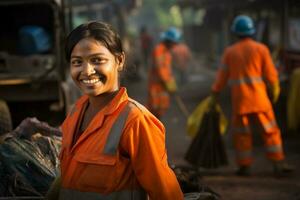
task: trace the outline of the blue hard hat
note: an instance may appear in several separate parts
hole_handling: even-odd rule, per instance
[[[234,18],[231,28],[231,30],[232,32],[239,36],[250,36],[254,34],[256,30],[255,29],[253,20],[248,16],[244,15],[240,15]]]
[[[160,35],[160,39],[163,40],[167,40],[177,43],[179,42],[181,37],[181,33],[178,29],[174,27],[171,27],[169,28],[164,32]]]

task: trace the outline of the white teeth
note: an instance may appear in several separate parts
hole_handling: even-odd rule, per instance
[[[99,82],[99,79],[95,79],[89,80],[90,79],[86,80],[83,80],[81,81],[85,84],[93,84]]]

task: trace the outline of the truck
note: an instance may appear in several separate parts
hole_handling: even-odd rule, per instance
[[[127,16],[133,9],[137,8],[139,0],[129,0],[125,2],[117,0],[91,0],[87,1],[83,0],[0,0],[0,21],[3,26],[0,33],[0,134],[11,131],[14,126],[19,125],[15,122],[21,112],[21,117],[32,117],[40,115],[46,115],[49,110],[55,115],[51,118],[62,120],[75,101],[81,94],[69,76],[68,67],[67,63],[64,58],[64,39],[72,28],[83,22],[93,20],[101,20],[112,24],[118,31],[123,39],[126,40],[126,20]],[[33,116],[29,116],[31,112]]]
[[[62,0],[0,0],[0,21],[3,27],[0,33],[0,129],[0,133],[11,131],[13,127],[12,116],[10,111],[9,104],[19,103],[19,112],[28,110],[26,102],[47,102],[50,104],[44,104],[57,112],[66,113],[73,100],[71,98],[73,95],[75,99],[79,94],[68,76],[66,64],[63,55],[63,41],[70,28],[70,18],[68,14],[68,5]],[[36,109],[32,105],[30,109]]]

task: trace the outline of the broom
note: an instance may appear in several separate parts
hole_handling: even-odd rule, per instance
[[[179,95],[177,94],[174,95],[175,99],[175,100],[179,108],[185,116],[187,119],[189,115],[189,113],[186,106]]]
[[[185,155],[185,158],[188,162],[197,167],[203,167],[209,169],[220,167],[228,164],[226,150],[221,136],[219,127],[217,125],[220,119],[220,116],[215,107],[209,111],[210,112],[205,113],[200,126],[197,134],[192,141]]]

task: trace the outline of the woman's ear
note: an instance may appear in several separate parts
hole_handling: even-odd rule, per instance
[[[118,56],[117,56],[118,70],[118,71],[122,71],[124,67],[125,61],[125,53],[123,52]]]

